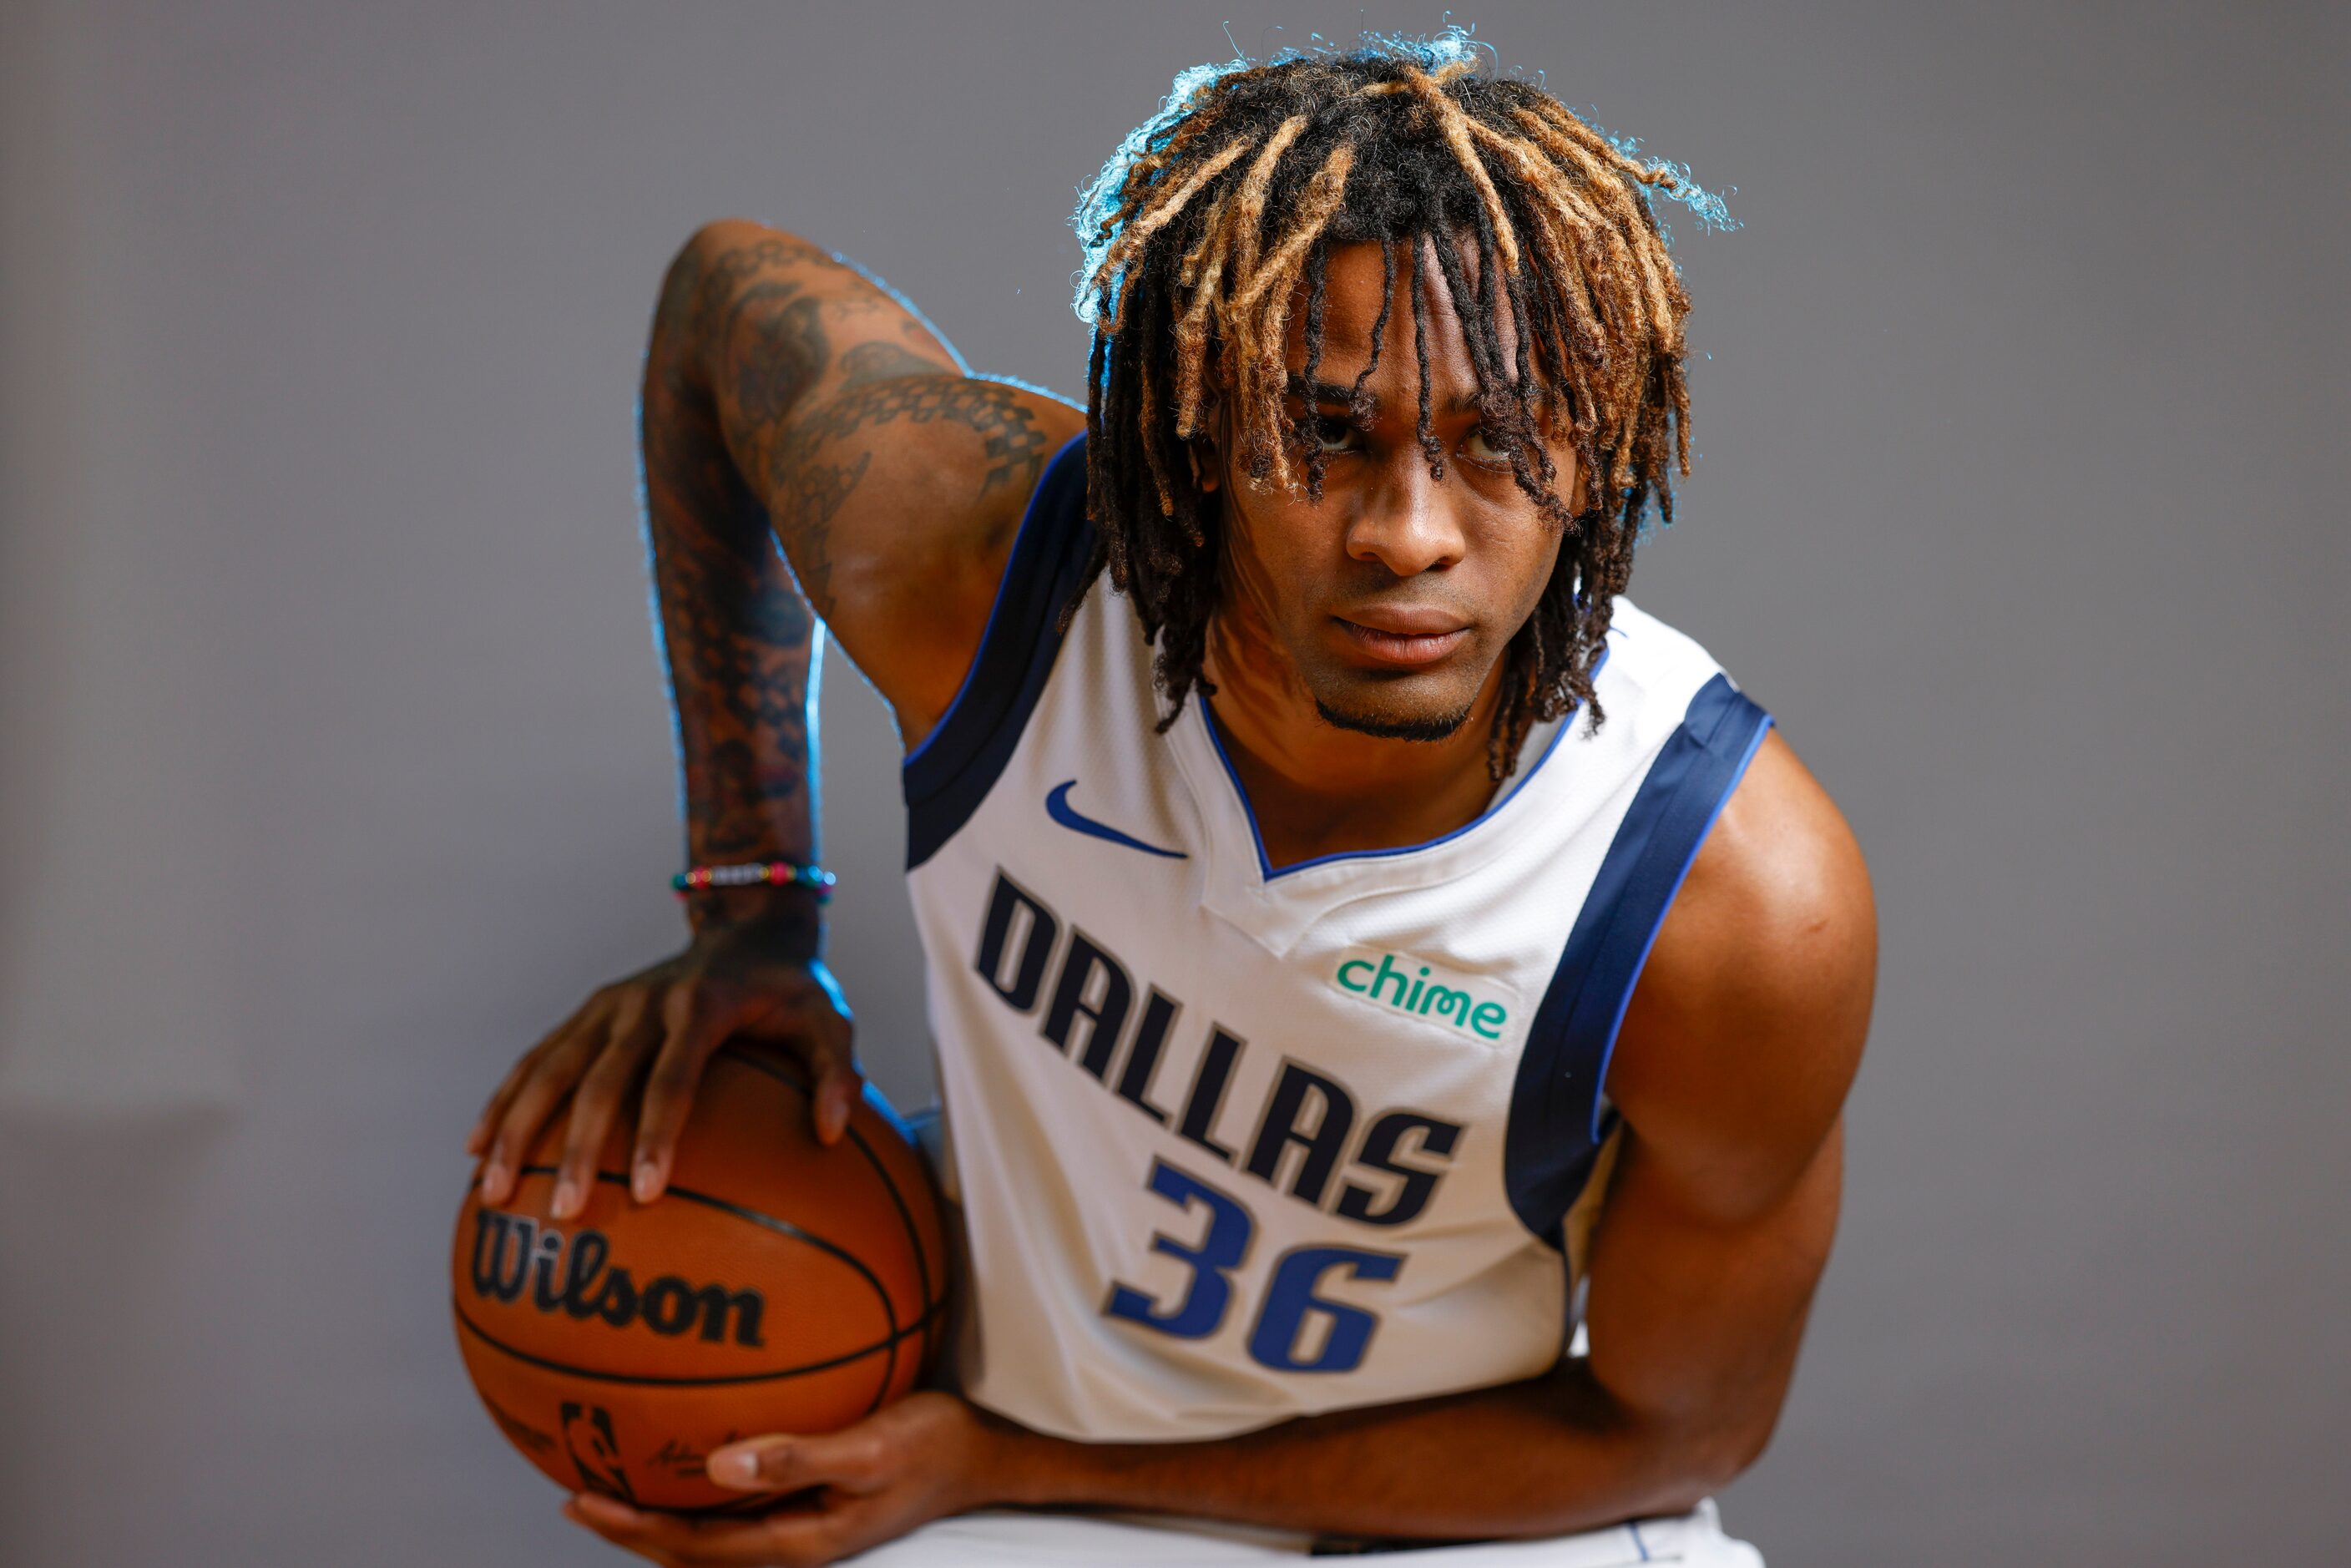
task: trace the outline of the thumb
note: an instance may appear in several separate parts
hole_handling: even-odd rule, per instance
[[[830,1484],[858,1491],[871,1485],[881,1465],[880,1447],[870,1435],[855,1427],[841,1433],[810,1436],[768,1435],[725,1445],[712,1451],[705,1461],[706,1475],[716,1483],[738,1490],[795,1491]]]

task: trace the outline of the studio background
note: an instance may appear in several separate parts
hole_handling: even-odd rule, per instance
[[[730,212],[771,219],[851,254],[909,294],[980,368],[1081,391],[1085,338],[1068,308],[1073,192],[1187,64],[1324,35],[1442,23],[1436,8],[1322,4],[324,6],[52,1],[0,7],[0,1562],[43,1566],[610,1563],[480,1412],[454,1354],[444,1271],[468,1119],[510,1059],[597,983],[675,946],[676,782],[647,612],[632,438],[638,361],[659,275],[695,223]],[[1778,1564],[2335,1561],[2351,1532],[2351,1253],[2343,617],[2351,599],[2342,497],[2345,12],[2323,5],[1491,4],[1456,15],[1604,126],[1690,164],[1746,226],[1711,235],[1669,207],[1692,292],[1698,469],[1635,574],[1635,598],[1703,640],[1765,705],[1855,822],[1878,883],[1886,958],[1871,1051],[1852,1101],[1847,1215],[1777,1442],[1724,1504]],[[840,658],[824,687],[825,844],[842,877],[832,944],[873,1076],[903,1103],[929,1089],[888,718]]]

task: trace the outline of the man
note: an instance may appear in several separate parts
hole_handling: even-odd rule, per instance
[[[568,1116],[556,1210],[576,1212],[606,1129],[641,1084],[632,1191],[658,1196],[704,1060],[730,1033],[787,1040],[815,1069],[818,1135],[837,1138],[858,1087],[845,1012],[820,962],[806,736],[811,608],[893,707],[905,739],[910,863],[970,1272],[961,1393],[922,1393],[837,1436],[758,1437],[712,1455],[714,1479],[806,1496],[764,1518],[680,1521],[583,1495],[572,1517],[661,1563],[823,1563],[992,1503],[1153,1511],[1351,1539],[1556,1538],[1530,1561],[1607,1562],[1651,1554],[1634,1521],[1667,1516],[1687,1561],[1750,1562],[1701,1502],[1757,1457],[1777,1416],[1836,1217],[1841,1106],[1866,1031],[1875,925],[1862,861],[1834,806],[1704,651],[1622,599],[1639,524],[1687,459],[1681,287],[1646,191],[1704,201],[1670,166],[1639,164],[1530,84],[1480,76],[1451,37],[1188,74],[1088,195],[1081,308],[1097,329],[1087,409],[969,374],[924,320],[847,267],[793,237],[741,222],[705,227],[673,265],[656,316],[644,382],[644,468],[655,571],[686,773],[693,941],[683,954],[602,990],[520,1062],[475,1129],[486,1198],[502,1200],[538,1128]],[[938,1525],[876,1561],[953,1561]]]

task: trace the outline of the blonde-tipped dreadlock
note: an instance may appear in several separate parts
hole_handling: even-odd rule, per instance
[[[1689,303],[1646,194],[1654,187],[1690,204],[1703,222],[1728,225],[1719,204],[1674,164],[1639,161],[1532,84],[1479,73],[1466,35],[1455,28],[1430,39],[1378,38],[1348,54],[1295,55],[1185,73],[1161,112],[1127,140],[1081,203],[1076,221],[1088,251],[1078,310],[1094,328],[1088,428],[1088,509],[1098,534],[1089,583],[1105,569],[1157,643],[1155,675],[1176,717],[1190,690],[1214,693],[1200,670],[1221,572],[1219,519],[1183,455],[1219,404],[1234,423],[1236,468],[1254,482],[1321,492],[1323,454],[1285,410],[1293,383],[1285,361],[1293,311],[1304,308],[1307,383],[1322,361],[1325,264],[1332,246],[1376,242],[1384,256],[1383,301],[1356,396],[1374,369],[1399,286],[1411,309],[1420,379],[1417,434],[1433,475],[1443,477],[1444,450],[1432,434],[1424,256],[1443,274],[1471,354],[1487,440],[1508,453],[1517,484],[1544,517],[1573,534],[1537,610],[1511,643],[1489,770],[1507,778],[1531,726],[1582,705],[1600,722],[1591,678],[1648,507],[1671,521],[1673,471],[1689,472],[1683,326]],[[1576,451],[1581,485],[1562,498],[1548,446]],[[1507,303],[1516,348],[1506,352],[1497,322]]]

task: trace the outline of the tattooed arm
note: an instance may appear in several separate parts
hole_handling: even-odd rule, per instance
[[[1051,450],[1082,426],[1082,413],[1043,395],[967,376],[957,354],[914,314],[852,267],[793,236],[746,222],[724,222],[698,231],[669,268],[654,319],[643,385],[642,435],[647,525],[684,774],[686,852],[691,864],[812,859],[816,840],[809,740],[812,635],[818,615],[893,706],[910,747],[942,716],[976,651],[1020,514]],[[745,1033],[781,1040],[811,1063],[819,1137],[838,1138],[858,1090],[846,1009],[820,960],[818,908],[806,890],[759,887],[695,894],[693,940],[683,953],[601,989],[516,1066],[475,1127],[486,1201],[505,1201],[540,1128],[570,1099],[553,1209],[559,1218],[579,1211],[609,1128],[640,1080],[645,1084],[631,1169],[640,1201],[660,1193],[705,1061],[722,1040]]]
[[[702,230],[674,267],[662,315],[682,320],[688,382],[706,391],[717,431],[753,512],[763,511],[817,615],[893,707],[907,745],[915,744],[946,710],[977,648],[1020,517],[1050,452],[1083,427],[1083,411],[1032,391],[967,376],[955,353],[917,317],[855,271],[792,237],[747,224],[724,223]],[[664,583],[664,620],[674,648],[678,633]]]

